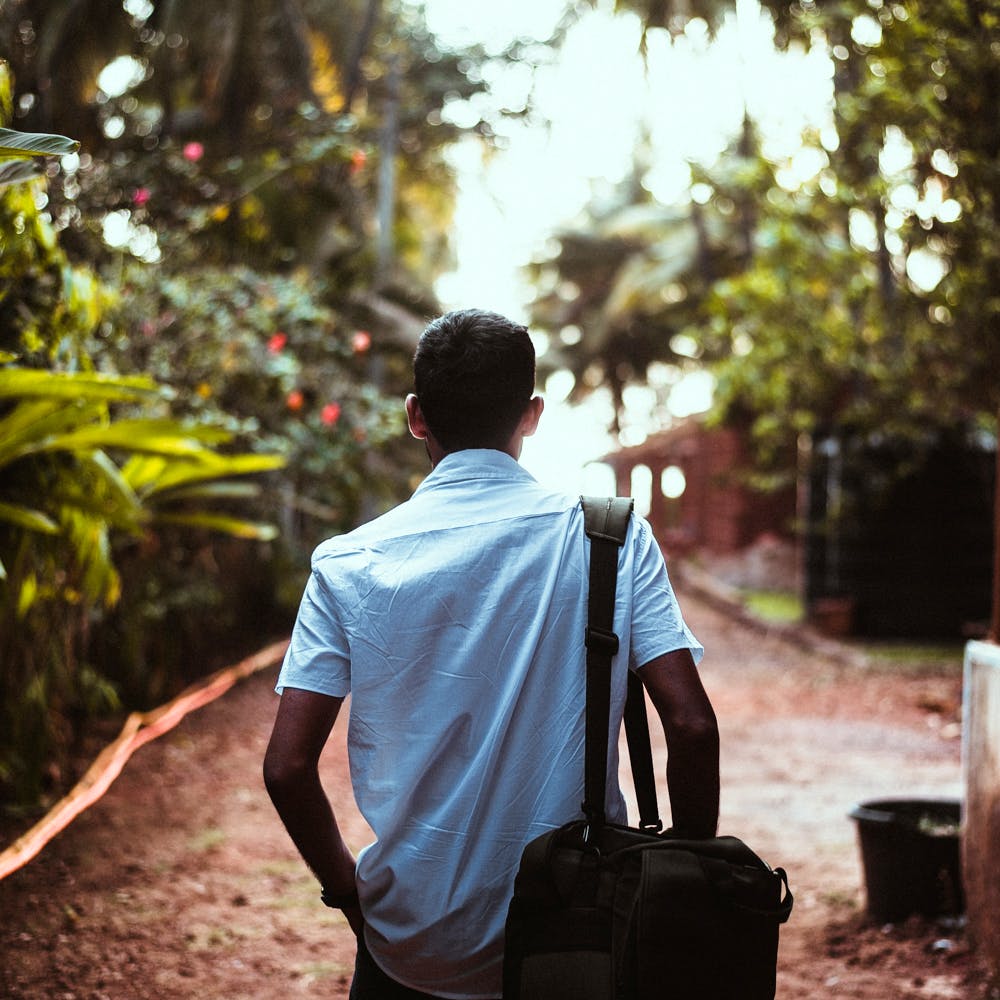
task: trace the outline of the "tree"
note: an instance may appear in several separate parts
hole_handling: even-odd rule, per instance
[[[707,209],[751,205],[756,211],[743,216],[746,251],[741,262],[712,276],[698,309],[687,312],[685,331],[718,377],[717,412],[721,419],[750,415],[763,460],[788,453],[787,440],[799,432],[886,436],[910,442],[917,454],[954,426],[994,428],[1000,397],[1000,359],[998,182],[995,167],[1000,135],[995,47],[1000,43],[1000,3],[893,4],[864,0],[825,3],[768,1],[778,46],[820,46],[834,66],[833,133],[802,136],[820,166],[812,178],[782,179],[780,165],[743,151],[749,170],[732,169],[736,184],[718,183],[728,164],[740,163],[732,152],[717,165],[703,165],[698,181]],[[716,31],[733,5],[617,4],[642,16],[649,31],[665,24],[675,31],[688,16],[702,15]],[[649,340],[631,339],[613,369],[640,380],[650,359]],[[652,275],[659,251],[654,240],[637,251],[643,262],[631,265]],[[643,305],[636,301],[618,323],[650,324]],[[663,338],[652,356],[673,363],[669,339]],[[603,309],[612,300],[610,287],[597,293]]]
[[[651,365],[668,365],[674,382],[686,373],[728,356],[732,346],[727,336],[707,331],[707,304],[720,282],[747,268],[754,246],[746,234],[746,214],[736,207],[765,192],[773,182],[773,170],[755,152],[752,126],[748,123],[731,153],[711,169],[695,168],[694,179],[697,195],[678,205],[660,205],[642,185],[648,157],[640,152],[632,174],[610,198],[602,197],[590,204],[582,225],[557,233],[557,252],[533,265],[536,284],[546,290],[533,303],[533,321],[551,334],[556,347],[541,358],[541,370],[568,369],[576,378],[572,399],[579,399],[600,383],[610,387],[617,415],[614,430],[619,431],[625,386],[645,381]]]

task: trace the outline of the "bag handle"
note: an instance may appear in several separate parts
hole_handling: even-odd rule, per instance
[[[697,855],[698,861],[709,883],[715,887],[727,905],[750,916],[779,924],[787,922],[792,911],[794,898],[789,885],[786,871],[780,867],[769,870],[778,881],[778,898],[775,905],[767,907],[753,906],[737,901],[729,887],[733,881],[731,864],[721,859],[708,857],[704,855]]]
[[[606,820],[605,805],[611,685],[611,661],[618,650],[619,640],[612,627],[617,583],[618,550],[624,543],[635,501],[625,497],[581,497],[585,531],[591,543],[589,576],[588,621],[585,637],[587,669],[586,684],[584,813],[590,825],[602,825]],[[640,814],[640,826],[644,829],[660,830],[644,693],[640,679],[629,671],[625,723],[630,760]]]

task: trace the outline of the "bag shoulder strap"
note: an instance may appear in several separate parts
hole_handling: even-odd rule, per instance
[[[588,605],[588,622],[585,639],[587,655],[586,703],[585,781],[584,814],[591,825],[604,824],[611,686],[611,662],[620,644],[613,625],[617,579],[618,551],[625,540],[634,505],[630,497],[581,497],[585,531],[591,542]],[[644,693],[639,679],[630,670],[625,715],[625,728],[642,829],[660,829]]]

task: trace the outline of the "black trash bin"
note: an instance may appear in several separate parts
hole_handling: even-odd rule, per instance
[[[961,802],[954,800],[889,799],[862,803],[848,814],[856,821],[865,878],[868,914],[878,922],[895,922],[914,914],[937,916],[964,912],[965,904],[961,873],[959,836]]]

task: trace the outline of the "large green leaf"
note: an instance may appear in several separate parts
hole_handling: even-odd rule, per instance
[[[46,534],[59,534],[59,527],[48,515],[41,511],[15,504],[0,501],[0,520],[30,530]]]
[[[41,133],[24,133],[0,127],[0,157],[49,156],[61,156],[77,152],[80,147],[80,142],[61,135]]]
[[[251,522],[230,516],[205,513],[182,514],[178,513],[156,513],[152,519],[157,523],[168,523],[206,529],[245,539],[269,541],[277,537],[278,531],[274,525]]]
[[[205,444],[223,443],[232,436],[222,429],[202,426],[189,426],[167,420],[151,420],[139,418],[117,421],[104,426],[88,426],[50,438],[38,444],[33,450],[55,450],[118,449],[131,452],[202,459],[210,463],[218,458],[214,453],[206,449]]]
[[[30,399],[20,403],[6,416],[0,420],[0,467],[36,450],[45,440],[68,432],[77,427],[102,419],[106,413],[103,404],[77,404],[70,400]]]
[[[78,457],[78,462],[83,470],[91,472],[101,487],[106,503],[101,508],[107,518],[116,526],[135,529],[142,515],[142,503],[122,474],[120,469],[103,451],[95,451]]]
[[[35,161],[29,160],[13,160],[0,164],[0,188],[11,185],[25,182],[37,178],[42,172],[41,165]]]
[[[129,457],[122,467],[121,472],[123,477],[133,491],[138,494],[144,494],[147,487],[155,483],[163,475],[168,463],[164,457],[155,455],[137,454]]]
[[[149,472],[149,467],[128,462],[123,470],[123,475],[136,491],[146,498],[197,483],[271,471],[283,467],[285,463],[283,456],[271,455],[254,455],[250,454],[227,456],[205,453],[204,460],[197,462],[176,461],[164,464],[156,477],[145,475],[141,487],[132,473],[144,474]]]
[[[60,510],[60,519],[65,533],[71,542],[76,562],[81,571],[80,581],[83,593],[90,602],[103,602],[108,606],[115,604],[120,596],[121,583],[119,574],[113,563],[107,521],[75,506],[66,506]]]
[[[260,495],[260,485],[251,482],[211,481],[159,491],[147,497],[149,501],[158,505],[175,502],[196,500],[201,501],[221,499],[252,499]]]
[[[155,381],[147,376],[114,376],[95,373],[64,373],[12,367],[0,369],[0,398],[15,398],[78,399],[116,401],[126,401],[162,395],[164,391]]]

